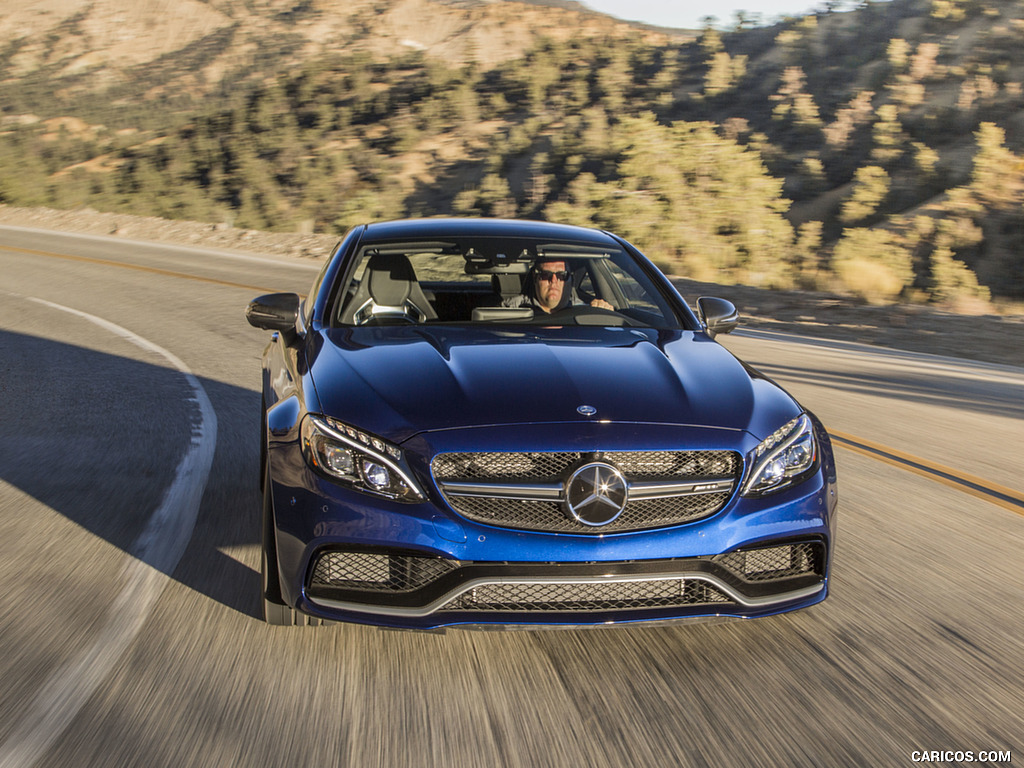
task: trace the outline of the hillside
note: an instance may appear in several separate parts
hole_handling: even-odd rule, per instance
[[[0,37],[8,41],[5,80],[39,75],[82,91],[107,86],[119,78],[138,79],[144,66],[157,66],[167,71],[164,87],[182,87],[199,94],[218,85],[226,74],[263,68],[284,69],[333,51],[364,52],[379,60],[420,49],[432,57],[459,65],[471,62],[489,67],[523,54],[541,34],[562,40],[579,36],[614,35],[638,28],[588,10],[576,2],[461,0],[201,0],[45,0],[31,4],[13,0],[0,0]],[[666,39],[664,34],[646,33],[645,38],[655,44]]]
[[[837,290],[877,303],[898,301],[969,307],[1024,295],[1024,0],[892,0],[845,13],[821,13],[768,27],[672,34],[619,22],[573,3],[466,0],[140,0],[45,0],[31,7],[0,0],[0,122],[0,203],[132,212],[278,231],[338,233],[358,220],[452,213],[556,219],[614,229],[634,241],[668,270],[698,280]]]

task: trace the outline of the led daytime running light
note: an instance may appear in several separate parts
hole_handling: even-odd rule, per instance
[[[384,454],[392,458],[401,460],[402,454],[401,449],[376,437],[356,429],[328,417],[323,421],[317,419],[318,423],[322,424],[326,427],[325,431],[337,438],[342,439],[346,436],[362,445],[354,446],[361,450],[365,447],[371,447],[379,453]]]
[[[811,421],[806,414],[802,414],[774,432],[764,440],[751,452],[752,468],[742,490],[743,495],[759,496],[778,491],[804,479],[817,463],[817,445]]]
[[[759,458],[777,445],[795,430],[799,421],[805,418],[803,415],[792,420],[777,430],[759,444],[755,449],[755,456]]]

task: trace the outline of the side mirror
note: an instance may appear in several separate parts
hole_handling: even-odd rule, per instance
[[[246,308],[246,319],[253,326],[262,330],[279,331],[285,334],[295,331],[298,318],[300,298],[296,293],[274,293],[260,296],[252,300]]]
[[[712,297],[700,297],[697,302],[699,319],[704,325],[709,335],[713,338],[719,333],[726,334],[731,332],[737,327],[739,320],[739,315],[735,306],[730,302],[723,299]]]

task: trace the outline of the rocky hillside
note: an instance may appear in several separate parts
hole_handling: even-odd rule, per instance
[[[75,88],[95,89],[121,78],[138,78],[140,68],[155,66],[173,71],[162,87],[204,91],[218,86],[225,74],[257,67],[260,58],[275,57],[274,67],[286,68],[331,51],[364,52],[383,60],[415,49],[456,65],[472,62],[489,66],[523,55],[541,35],[561,39],[634,33],[637,27],[588,10],[578,3],[522,2],[483,0],[105,0],[43,0],[27,4],[21,0],[0,0],[0,39],[8,41],[6,80],[40,74]],[[643,37],[654,45],[665,41],[667,35],[647,31]]]

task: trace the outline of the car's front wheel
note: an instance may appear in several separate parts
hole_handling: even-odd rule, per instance
[[[273,529],[273,504],[269,478],[269,472],[265,465],[263,474],[262,513],[262,539],[261,576],[264,619],[271,625],[290,625],[294,623],[293,610],[285,604],[281,595],[279,575],[277,563],[275,539]]]
[[[269,467],[264,470],[262,515],[262,540],[261,571],[263,611],[264,619],[268,624],[290,626],[297,625],[318,626],[326,623],[320,619],[307,615],[288,606],[283,599],[280,586],[280,576],[277,564],[276,541],[274,534],[274,510],[269,478]]]

